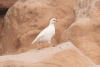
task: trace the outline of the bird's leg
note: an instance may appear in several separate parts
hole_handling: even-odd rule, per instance
[[[51,47],[55,45],[50,43],[52,42],[49,41],[47,42],[50,44],[50,48]]]
[[[38,50],[42,49],[41,48],[40,45],[41,43],[39,41]]]

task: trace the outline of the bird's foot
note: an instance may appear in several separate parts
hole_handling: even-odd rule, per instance
[[[54,46],[56,45],[52,44],[53,47],[56,47]]]
[[[37,50],[41,50],[39,47]]]
[[[41,50],[40,46],[37,50]]]
[[[38,50],[41,50],[42,49],[39,45],[38,48]]]
[[[52,47],[52,46],[55,47],[55,46],[56,45],[52,44],[49,46]]]

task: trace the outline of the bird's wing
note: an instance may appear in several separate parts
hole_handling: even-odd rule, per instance
[[[47,34],[49,31],[48,27],[47,29],[46,27],[36,38],[37,39],[44,37],[46,34],[47,36]]]
[[[46,34],[45,33],[47,29],[46,28],[41,32],[40,33],[31,44],[31,45],[37,41],[41,40],[39,39],[45,36]]]
[[[31,45],[37,41],[41,38],[45,36],[37,36],[35,40],[31,43]]]
[[[49,34],[50,34],[50,31],[54,28],[52,28],[48,26],[47,28],[46,28],[41,32],[40,33],[36,38],[36,42],[37,41],[41,38]],[[51,33],[51,34],[52,34],[53,33]]]

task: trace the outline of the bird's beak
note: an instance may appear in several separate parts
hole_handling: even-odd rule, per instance
[[[56,22],[58,22],[57,20]]]

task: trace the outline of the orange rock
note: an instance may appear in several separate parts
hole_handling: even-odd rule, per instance
[[[55,44],[55,45],[59,44],[59,39],[63,31],[67,29],[75,20],[75,15],[73,9],[74,6],[76,2],[76,0],[71,1],[69,0],[48,0],[50,1],[45,0],[41,1],[42,0],[32,0],[34,1],[28,0],[21,0],[17,2],[8,10],[8,11],[5,17],[5,25],[3,30],[4,34],[4,39],[3,44],[4,54],[8,54],[13,53],[13,54],[17,52],[17,50],[19,54],[21,52],[18,50],[22,49],[26,51],[26,47],[28,50],[31,46],[32,48],[31,43],[40,32],[49,25],[49,22],[51,18],[57,18],[58,22],[55,24],[56,32],[55,36],[52,39],[51,43]],[[48,45],[49,44],[46,44],[46,48]],[[72,2],[74,4],[69,4]],[[34,44],[32,45],[36,45],[38,44]],[[44,49],[44,46],[43,47]]]
[[[63,42],[65,41],[62,41],[63,37],[67,37],[64,39],[67,41],[71,41],[74,45],[75,43],[75,47],[76,46],[87,56],[93,60],[96,64],[100,64],[100,45],[99,47],[100,41],[99,43],[100,39],[100,38],[97,38],[100,36],[99,33],[100,33],[99,29],[100,23],[96,22],[96,21],[89,18],[82,18],[78,19],[74,24],[73,22],[73,26],[72,24],[70,28],[66,30],[66,32],[62,34],[61,40],[61,42]]]
[[[7,8],[11,7],[14,3],[18,1],[19,0],[0,0],[0,7],[4,7]]]
[[[68,43],[64,43],[59,45],[55,47],[44,48],[43,50],[35,50],[35,49],[28,51],[28,52],[16,55],[12,55],[2,56],[0,58],[0,66],[3,67],[9,67],[7,66],[14,67],[91,67],[89,66],[94,67],[96,67],[96,65],[86,56],[78,49],[70,42],[66,42]]]
[[[70,41],[78,47],[82,52],[96,63],[97,65],[100,64],[100,50],[99,50],[100,48],[99,43],[100,45],[100,40],[99,35],[100,37],[99,33],[100,35],[99,27],[100,29],[100,22],[99,24],[100,20],[100,14],[99,16],[100,12],[100,1],[96,1],[96,3],[95,0],[90,2],[93,3],[90,5],[89,5],[90,7],[87,11],[87,15],[86,13],[82,12],[82,14],[80,11],[80,16],[78,17],[82,16],[81,18],[79,18],[62,34],[60,42],[62,43],[63,42]],[[84,11],[84,9],[82,9],[87,7],[88,6],[84,4],[88,4],[88,3],[85,2],[86,0],[85,1],[81,3],[83,4],[82,6],[83,6],[82,8],[78,8],[80,9]],[[86,17],[88,17],[90,14],[90,18],[86,18],[83,18],[83,17],[85,14],[86,14]],[[94,3],[96,4],[94,5],[93,5]],[[89,12],[90,10],[91,12],[91,13]]]

